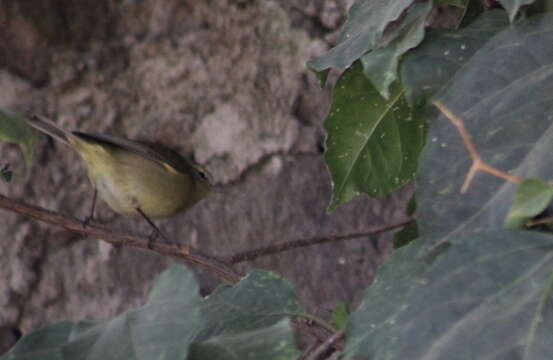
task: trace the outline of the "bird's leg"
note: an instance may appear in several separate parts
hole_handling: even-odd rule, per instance
[[[98,188],[94,187],[94,191],[93,195],[92,206],[91,206],[89,215],[86,217],[83,223],[83,227],[87,227],[90,221],[94,220],[94,215],[97,197],[97,189]]]
[[[168,239],[159,229],[147,215],[138,207],[136,209],[139,214],[145,219],[152,228],[153,230],[151,234],[149,235],[148,240],[148,248],[152,250],[152,245],[155,240],[156,240],[158,236],[160,236],[164,239],[169,241]]]

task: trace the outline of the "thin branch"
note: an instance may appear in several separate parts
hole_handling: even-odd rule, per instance
[[[462,120],[451,112],[451,110],[445,105],[439,101],[432,102],[456,128],[458,131],[464,145],[467,150],[468,151],[473,163],[466,177],[461,189],[461,193],[465,193],[468,189],[475,175],[478,171],[482,171],[510,182],[517,184],[522,182],[524,178],[507,173],[492,166],[483,161],[474,144],[469,133],[466,129]]]
[[[177,258],[203,267],[219,276],[222,280],[232,283],[237,283],[243,275],[235,271],[218,258],[207,255],[189,246],[173,245],[157,242],[151,243],[149,238],[138,236],[113,229],[93,221],[86,223],[75,217],[60,214],[43,208],[8,198],[0,194],[0,208],[20,214],[88,237],[99,238],[116,246],[126,246],[138,248]],[[323,327],[314,327],[308,324],[301,317],[292,321],[299,329],[322,341],[327,338],[320,330],[329,331]]]
[[[331,347],[335,347],[335,343],[342,339],[343,338],[345,334],[345,330],[343,329],[341,330],[340,330],[335,333],[324,342],[320,345],[311,353],[307,359],[308,360],[317,360],[319,359],[330,350]]]
[[[239,281],[242,275],[233,270],[227,265],[219,259],[205,254],[189,246],[185,246],[181,245],[177,246],[159,242],[154,242],[150,244],[149,238],[118,231],[92,221],[90,221],[85,225],[83,221],[77,218],[57,213],[37,206],[31,205],[5,197],[6,196],[0,195],[0,207],[65,229],[83,235],[101,239],[116,246],[122,245],[153,251],[157,253],[181,259],[201,266],[216,274],[222,279],[231,283],[235,283]]]
[[[293,249],[310,246],[323,243],[338,241],[347,240],[364,236],[374,235],[399,228],[414,220],[414,218],[410,217],[399,221],[395,223],[372,228],[364,231],[359,231],[341,235],[321,237],[306,239],[294,240],[258,248],[241,252],[228,256],[223,257],[222,260],[229,264],[235,264],[246,261],[250,261],[260,257],[279,253]]]

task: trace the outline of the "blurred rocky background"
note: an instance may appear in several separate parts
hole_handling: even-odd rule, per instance
[[[162,142],[202,164],[224,190],[209,197],[190,211],[156,224],[169,236],[211,254],[222,255],[289,240],[349,232],[393,222],[403,216],[403,203],[410,193],[407,189],[385,199],[358,198],[331,214],[325,214],[331,191],[329,176],[321,156],[325,136],[321,126],[329,104],[329,90],[321,90],[305,64],[311,56],[324,52],[334,41],[352,0],[148,0],[144,1],[124,0],[1,0],[0,5],[0,108],[16,112],[31,111],[51,117],[67,128]],[[0,210],[0,355],[21,334],[50,322],[66,319],[101,319],[142,304],[154,278],[174,260],[148,252],[124,248],[116,249],[98,239],[84,239],[69,232]],[[366,237],[304,248],[262,258],[236,266],[243,273],[254,267],[275,270],[291,280],[308,310],[326,318],[334,306],[344,302],[354,308],[371,280],[376,268],[390,249],[390,233],[370,239]],[[41,135],[35,143],[35,165],[27,171],[17,146],[0,144],[1,163],[10,163],[15,176],[10,184],[0,183],[1,194],[63,213],[86,217],[93,194],[82,162],[72,150]],[[120,217],[100,202],[96,217],[113,227],[147,235],[151,232],[145,221]],[[219,282],[209,273],[198,270],[198,278],[206,294]]]

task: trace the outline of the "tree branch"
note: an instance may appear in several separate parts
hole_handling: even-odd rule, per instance
[[[153,251],[157,253],[181,259],[191,263],[199,265],[214,273],[225,281],[232,283],[238,282],[242,276],[219,259],[205,254],[196,249],[186,245],[175,245],[158,242],[152,242],[146,237],[138,236],[112,229],[106,226],[92,221],[88,222],[85,226],[83,221],[77,218],[57,213],[37,206],[31,205],[5,197],[6,196],[0,195],[0,207],[10,211],[18,213],[55,226],[61,227],[72,232],[101,239],[111,244],[118,246],[123,245]]]
[[[347,240],[364,236],[373,235],[399,228],[414,220],[415,219],[411,217],[399,221],[395,223],[372,228],[364,231],[352,232],[347,234],[296,240],[289,241],[245,251],[221,258],[223,261],[230,264],[235,264],[246,261],[250,261],[260,257],[275,254],[297,248],[310,246],[323,243],[337,241]]]

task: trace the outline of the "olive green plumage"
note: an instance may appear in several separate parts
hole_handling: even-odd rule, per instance
[[[87,165],[88,175],[99,196],[116,212],[125,215],[139,216],[138,208],[149,218],[165,218],[188,209],[211,192],[210,185],[202,171],[174,152],[152,145],[113,136],[66,131],[55,124],[37,116],[31,116],[26,120],[31,126],[59,140],[75,149]]]

